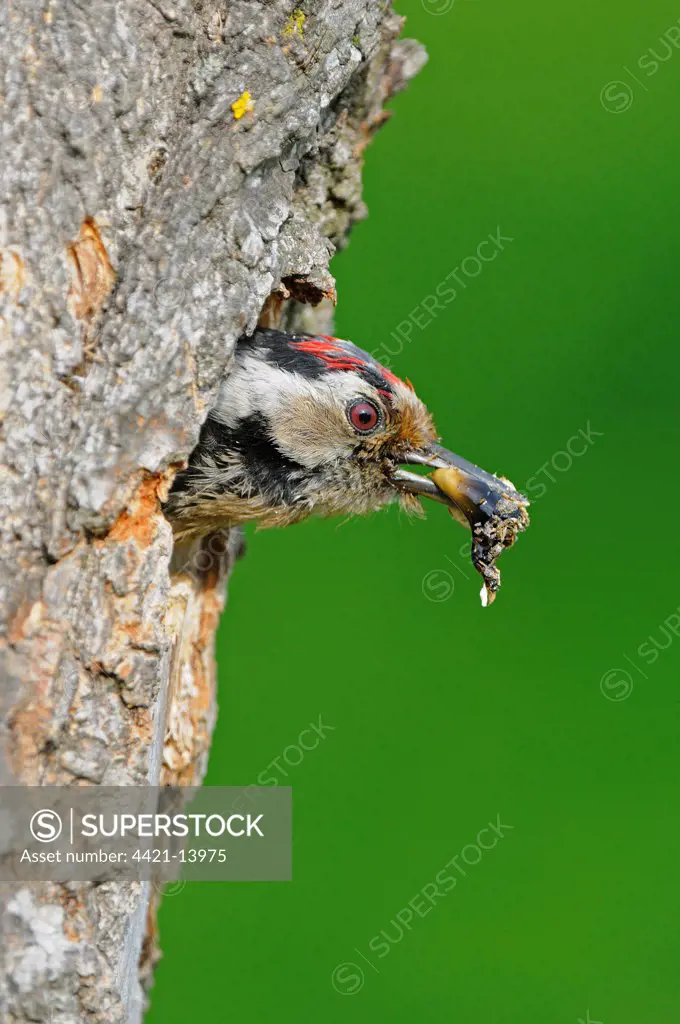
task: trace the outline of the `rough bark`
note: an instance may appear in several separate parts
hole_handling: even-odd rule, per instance
[[[159,504],[194,443],[237,339],[263,317],[299,322],[328,315],[335,288],[327,263],[363,210],[360,193],[361,152],[384,118],[383,103],[423,62],[419,46],[396,39],[401,23],[385,4],[358,0],[321,0],[220,3],[178,0],[8,1],[2,11],[2,196],[0,210],[0,416],[2,420],[0,578],[0,784],[195,784],[203,775],[215,712],[213,643],[229,569],[238,551],[238,537],[220,537],[171,561],[173,540]],[[1,886],[2,946],[0,1001],[3,1022],[138,1022],[154,955],[154,894],[145,883]]]

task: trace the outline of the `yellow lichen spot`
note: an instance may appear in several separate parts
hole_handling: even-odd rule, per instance
[[[303,28],[306,18],[305,13],[299,8],[295,8],[289,17],[283,32],[284,37],[290,37],[294,35],[298,35],[303,38]]]
[[[91,94],[91,98],[92,102],[97,103],[102,102],[103,98],[103,92],[101,86],[97,83],[93,88]]]
[[[231,109],[236,120],[238,120],[246,114],[254,109],[254,103],[249,92],[250,91],[244,91],[238,99],[231,104]]]

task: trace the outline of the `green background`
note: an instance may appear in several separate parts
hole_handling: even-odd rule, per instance
[[[335,330],[368,350],[377,350],[412,310],[498,226],[511,242],[393,359],[431,407],[446,446],[532,490],[533,527],[501,561],[505,585],[492,609],[481,610],[478,579],[459,552],[466,534],[434,505],[424,521],[408,522],[396,509],[342,525],[327,520],[250,536],[248,555],[234,573],[219,642],[220,715],[207,783],[249,784],[320,715],[333,731],[288,772],[295,806],[294,881],[290,884],[191,884],[164,901],[160,920],[164,956],[157,973],[150,1024],[196,1021],[508,1022],[635,1024],[678,1021],[677,712],[676,677],[680,644],[664,623],[680,606],[677,578],[678,202],[680,49],[650,75],[650,49],[668,55],[660,36],[680,19],[678,4],[458,0],[437,16],[417,2],[401,3],[409,34],[425,42],[431,61],[394,104],[395,116],[367,152],[364,190],[371,214],[333,264],[340,297]],[[450,892],[396,942],[395,915],[498,815],[514,828],[465,873]],[[589,425],[599,436],[567,467],[566,442]],[[384,928],[394,941],[381,959],[368,945]]]

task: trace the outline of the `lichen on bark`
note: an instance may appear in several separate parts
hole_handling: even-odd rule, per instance
[[[384,103],[417,70],[424,58],[417,44],[397,40],[401,21],[385,4],[358,0],[311,0],[302,7],[278,0],[223,5],[185,0],[101,0],[91,7],[49,0],[17,0],[2,7],[3,143],[0,213],[0,612],[0,784],[194,784],[203,776],[215,714],[214,638],[229,568],[239,552],[235,535],[196,549],[171,572],[172,536],[159,505],[193,446],[238,337],[266,316],[308,326],[327,321],[336,290],[327,264],[363,211],[360,178],[364,147],[384,118]],[[0,1000],[3,1021],[139,1022],[155,950],[155,894],[146,883],[0,886],[2,941]]]

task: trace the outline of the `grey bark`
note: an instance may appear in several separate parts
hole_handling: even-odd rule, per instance
[[[0,784],[189,784],[202,778],[215,714],[213,644],[227,574],[239,547],[235,536],[195,552],[171,573],[172,539],[159,503],[194,444],[236,340],[263,316],[293,322],[327,322],[335,288],[327,263],[363,210],[359,189],[363,148],[384,118],[383,105],[424,60],[417,44],[396,41],[401,22],[385,4],[358,0],[320,0],[219,3],[183,0],[11,1],[2,11],[2,196],[0,202],[0,404],[2,456],[0,463]],[[144,883],[2,886],[0,998],[3,1022],[137,1022],[155,954],[156,894]]]

